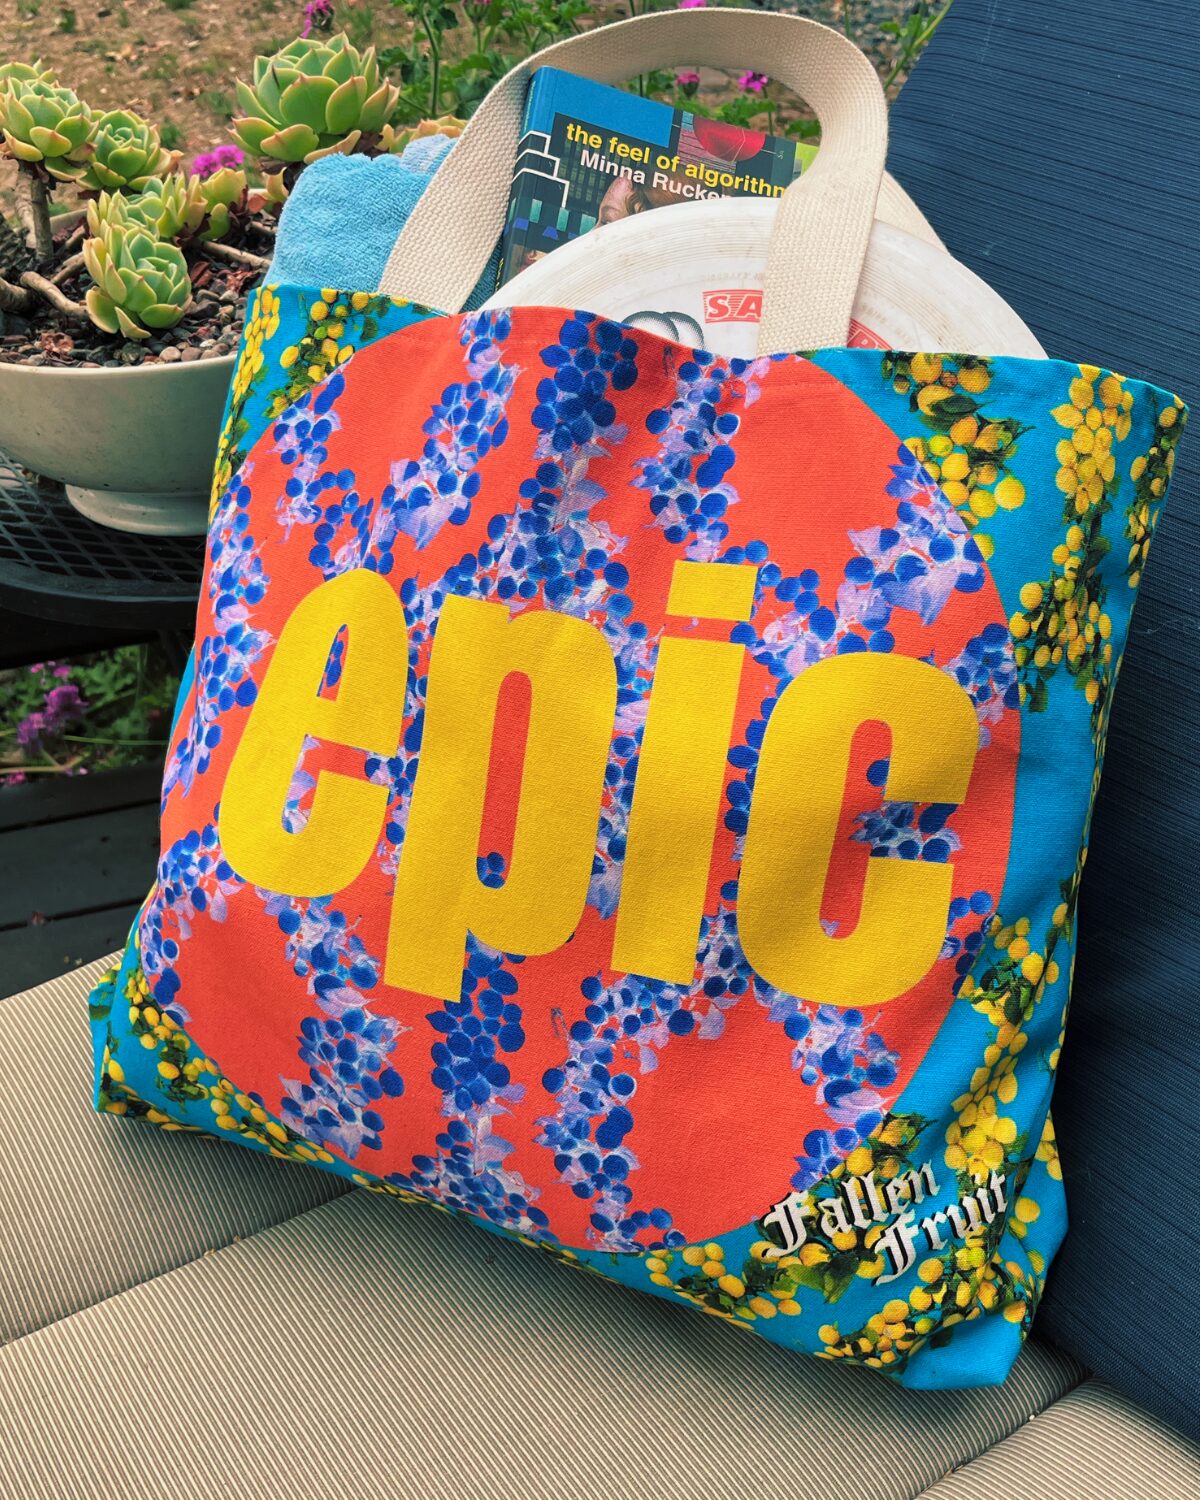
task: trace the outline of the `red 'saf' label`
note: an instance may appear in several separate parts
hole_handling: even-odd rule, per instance
[[[850,322],[847,343],[847,347],[854,348],[877,348],[884,349],[889,347],[888,342],[856,319],[852,317]]]
[[[731,322],[757,322],[761,320],[762,308],[762,289],[743,289],[717,289],[704,291],[704,321],[708,324]]]
[[[741,289],[713,289],[704,291],[704,320],[707,325],[734,322],[756,323],[762,320],[762,289],[745,288]],[[888,348],[887,341],[853,317],[850,323],[847,346],[853,348]]]

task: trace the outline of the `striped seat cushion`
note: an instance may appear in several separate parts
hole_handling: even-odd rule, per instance
[[[1098,1380],[1085,1381],[1024,1426],[927,1492],[930,1500],[1077,1500],[1083,1496],[1129,1500],[1193,1500],[1200,1492],[1200,1448]]]
[[[216,1139],[141,1128],[93,1112],[87,994],[109,964],[106,959],[0,1003],[0,1344],[340,1195],[346,1187],[335,1178],[249,1152],[228,1150]]]
[[[0,1433],[20,1434],[0,1447],[0,1495],[21,1500],[206,1500],[230,1494],[262,1500],[331,1500],[334,1496],[444,1500],[486,1495],[489,1500],[695,1500],[699,1496],[893,1500],[913,1496],[1018,1427],[1077,1379],[1077,1368],[1032,1340],[1004,1387],[972,1391],[910,1393],[868,1372],[799,1358],[712,1320],[611,1286],[440,1214],[357,1191],[82,1311],[0,1350]]]
[[[444,1215],[355,1190],[340,1195],[336,1179],[223,1145],[94,1116],[90,1106],[85,998],[97,966],[0,1003],[0,1316],[0,1496],[31,1500],[144,1500],[242,1494],[261,1500],[321,1500],[344,1493],[388,1497],[652,1497],[781,1495],[876,1500],[915,1495],[1002,1439],[1077,1383],[1081,1370],[1034,1340],[1001,1389],[912,1394],[865,1372],[793,1357],[765,1342],[599,1281]]]

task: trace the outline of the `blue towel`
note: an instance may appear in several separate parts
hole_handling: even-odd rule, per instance
[[[304,170],[282,211],[269,278],[270,282],[364,290],[376,288],[396,237],[436,169],[453,143],[442,135],[411,141],[402,154],[375,157],[335,155],[317,160]],[[499,254],[495,251],[466,306],[479,307],[495,290]]]

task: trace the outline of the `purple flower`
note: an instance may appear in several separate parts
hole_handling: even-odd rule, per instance
[[[45,717],[47,733],[57,734],[69,724],[80,721],[85,715],[87,706],[80,693],[79,688],[73,683],[67,682],[53,688],[47,693],[45,701]]]
[[[769,80],[766,74],[755,71],[748,71],[739,77],[738,86],[743,90],[748,92],[763,93]]]
[[[56,738],[71,724],[80,721],[84,716],[87,706],[75,683],[65,682],[50,689],[45,698],[42,709],[31,713],[17,725],[17,741],[23,751],[31,753],[41,750],[44,740]]]
[[[17,743],[23,751],[32,752],[40,749],[42,738],[47,729],[44,715],[39,712],[33,712],[20,721],[17,728]]]
[[[334,8],[331,0],[309,0],[304,9],[306,25],[300,36],[307,38],[314,30],[323,32],[331,30],[334,22]]]
[[[243,166],[245,159],[244,154],[238,146],[228,143],[216,145],[210,152],[199,154],[192,163],[192,174],[200,178],[205,178],[224,168],[238,168]]]

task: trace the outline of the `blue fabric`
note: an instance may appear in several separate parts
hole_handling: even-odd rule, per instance
[[[1072,1227],[1048,1281],[1037,1326],[1112,1385],[1193,1437],[1200,1438],[1195,1368],[1200,1331],[1194,1273],[1200,1230],[1194,1119],[1200,1039],[1195,993],[1200,917],[1194,855],[1200,841],[1200,701],[1196,692],[1195,644],[1200,637],[1200,444],[1182,444],[1168,507],[1143,578],[1119,685],[1080,899],[1080,944],[1070,1019],[1053,1107]],[[958,0],[892,111],[890,165],[954,253],[997,289],[1030,324],[1052,357],[1069,352],[1192,395],[1200,394],[1200,266],[1195,233],[1200,125],[1200,78],[1178,49],[1194,24],[1193,0],[1170,0],[1138,9],[1135,27],[1126,0],[1062,0],[1046,8],[1013,0]],[[1080,196],[1078,171],[1102,140],[1111,143],[1100,192]],[[930,124],[968,78],[972,102],[949,133]],[[1003,196],[975,165],[1003,161]]]
[[[400,156],[330,156],[314,162],[301,175],[282,212],[268,283],[320,286],[373,290],[378,284],[396,238],[428,182],[454,143],[445,136],[432,136],[411,142]],[[476,309],[495,291],[498,263],[496,251],[465,307]]]

